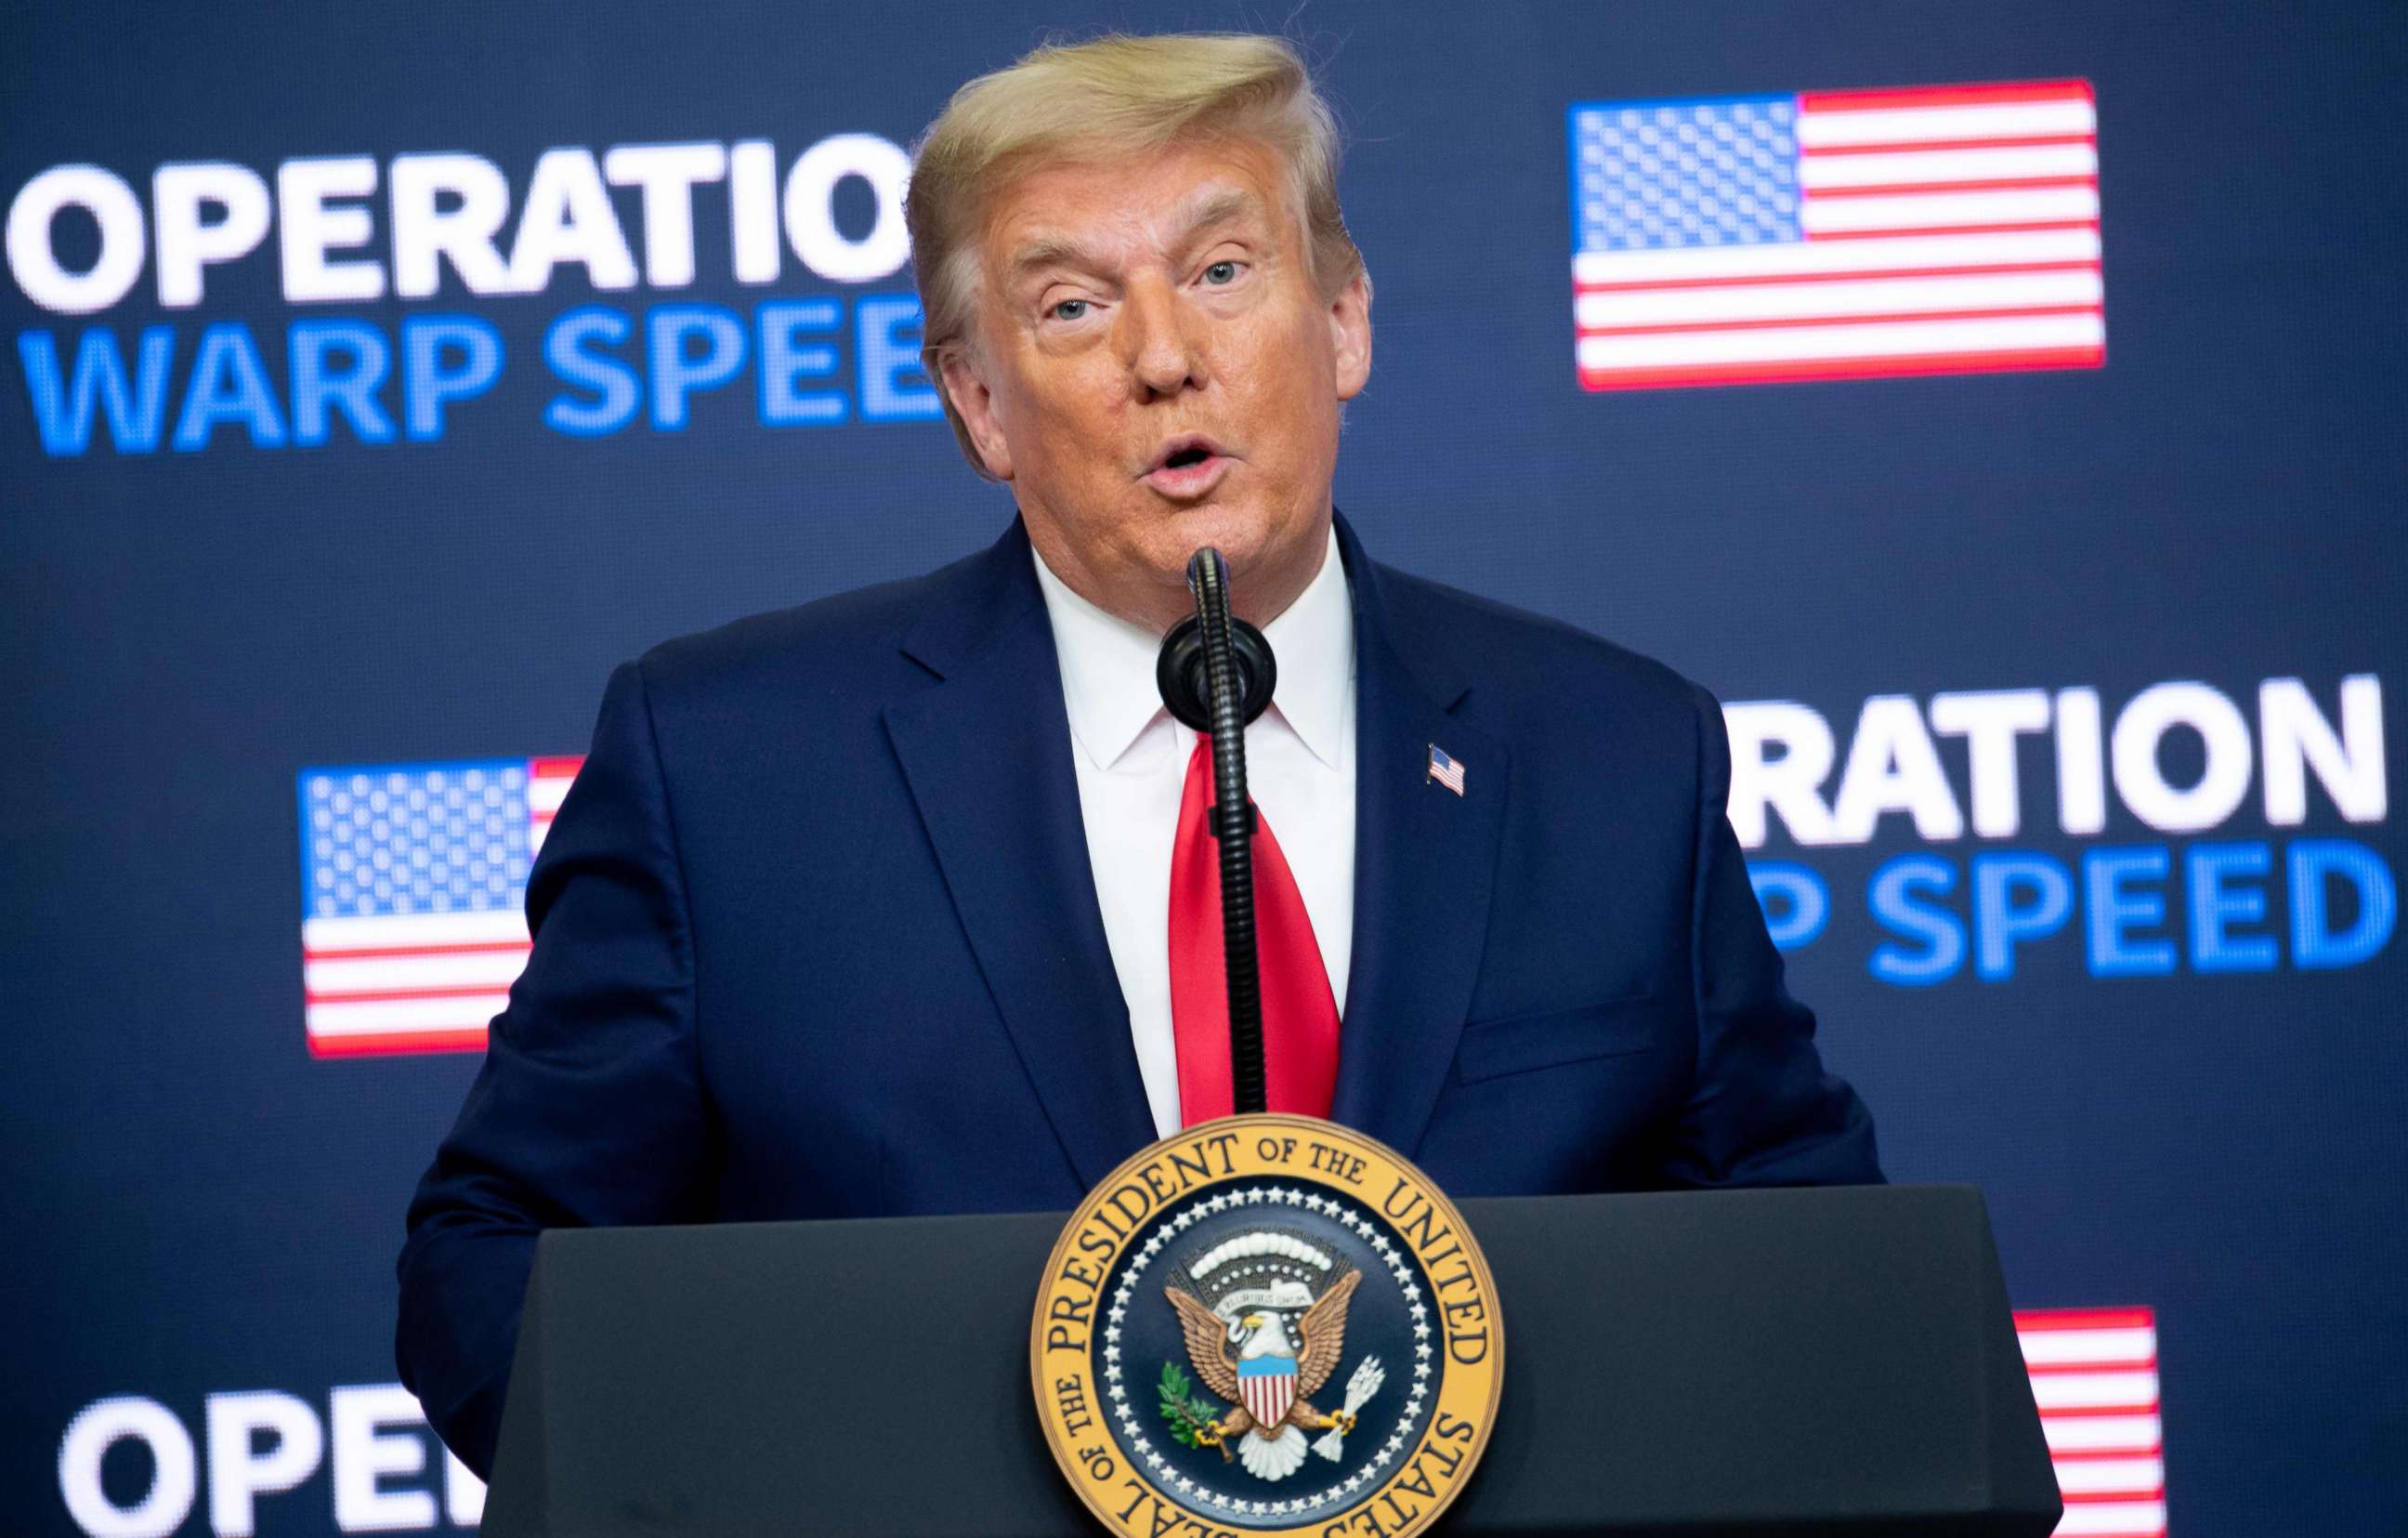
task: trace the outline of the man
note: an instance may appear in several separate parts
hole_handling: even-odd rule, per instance
[[[1201,759],[1154,694],[1158,637],[1191,607],[1182,573],[1199,545],[1227,554],[1239,612],[1265,627],[1281,667],[1273,707],[1250,728],[1272,1108],[1326,1114],[1397,1146],[1456,1195],[1879,1180],[1869,1115],[1815,1056],[1812,1015],[1789,999],[1724,812],[1729,760],[1715,702],[1666,669],[1584,634],[1375,566],[1329,501],[1341,410],[1369,377],[1370,286],[1338,210],[1332,122],[1291,50],[1270,38],[1161,36],[1046,50],[964,88],[923,140],[909,204],[931,370],[972,466],[1011,488],[1021,516],[990,549],[925,578],[826,600],[662,647],[612,675],[591,752],[529,881],[534,949],[461,1116],[410,1208],[397,1347],[404,1376],[470,1467],[489,1465],[534,1238],[545,1226],[1064,1209],[1140,1145],[1228,1108],[1225,1006]]]

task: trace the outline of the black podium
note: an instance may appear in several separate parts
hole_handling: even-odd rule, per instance
[[[1460,1534],[2049,1534],[2060,1506],[1979,1193],[1958,1186],[1870,1188],[1467,1200],[1458,1205],[1489,1256],[1507,1328],[1504,1400],[1485,1459],[1439,1531]],[[1030,1401],[1026,1340],[1038,1280],[1062,1219],[1030,1215],[548,1232],[538,1252],[483,1529],[490,1538],[691,1534],[1082,1534],[1100,1531],[1055,1471]]]

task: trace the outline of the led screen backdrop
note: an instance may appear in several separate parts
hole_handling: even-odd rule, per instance
[[[2408,1518],[2408,1025],[2398,916],[2408,444],[2399,392],[2408,176],[2396,118],[2408,46],[2390,5],[1345,5],[1314,0],[1284,23],[1319,64],[1351,132],[1344,201],[1376,282],[1374,381],[1348,421],[1338,496],[1377,557],[1584,626],[1672,663],[1726,700],[1736,766],[1731,815],[1829,1058],[1872,1103],[1893,1176],[1985,1187],[2078,1532],[2396,1531]],[[310,1533],[465,1527],[479,1506],[392,1382],[393,1265],[406,1196],[467,1085],[484,1022],[523,959],[522,884],[613,665],[672,635],[941,564],[993,539],[1010,503],[961,465],[923,377],[898,202],[911,138],[956,84],[1060,28],[1262,25],[1248,7],[420,7],[254,16],[106,4],[13,7],[1,26],[0,547],[7,870],[7,1370],[0,1373],[0,1528],[29,1533]]]

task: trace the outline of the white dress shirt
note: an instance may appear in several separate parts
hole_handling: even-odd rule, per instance
[[[1107,940],[1127,1007],[1136,1052],[1157,1135],[1168,1136],[1182,1125],[1168,964],[1168,882],[1187,766],[1197,738],[1163,707],[1154,679],[1161,637],[1111,614],[1071,591],[1038,556],[1035,562],[1056,647],[1089,853]],[[1272,705],[1246,729],[1249,789],[1297,880],[1341,1016],[1351,952],[1355,840],[1355,726],[1354,638],[1348,587],[1333,530],[1320,570],[1299,597],[1264,630],[1279,670]]]

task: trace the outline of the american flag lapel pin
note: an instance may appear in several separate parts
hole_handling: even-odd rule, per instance
[[[1427,779],[1443,786],[1460,798],[1465,795],[1465,765],[1455,759],[1435,744],[1429,744],[1428,751]]]

